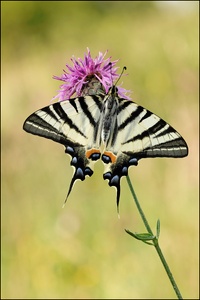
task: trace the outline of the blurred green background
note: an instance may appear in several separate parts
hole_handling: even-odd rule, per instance
[[[198,115],[198,1],[73,1],[1,1],[2,25],[2,166],[2,299],[36,299],[55,298],[60,299],[89,298],[172,299],[176,297],[157,255],[153,247],[149,247],[125,234],[124,227],[136,233],[145,231],[124,177],[121,185],[120,220],[116,211],[116,192],[102,179],[103,165],[100,161],[95,166],[95,174],[83,182],[77,182],[64,208],[62,206],[73,174],[69,157],[64,154],[64,148],[59,144],[25,133],[22,129],[23,121],[34,111],[49,104],[51,99],[55,96],[61,82],[52,79],[52,75],[60,75],[72,56],[83,57],[87,47],[91,50],[92,57],[109,49],[108,55],[114,60],[119,58],[119,73],[124,65],[129,75],[122,78],[124,88],[132,90],[132,99],[162,117],[180,132],[189,145],[189,157],[182,159],[143,159],[137,167],[129,168],[129,174],[140,202],[152,228],[155,229],[157,218],[161,220],[160,245],[177,283],[185,299],[198,299],[198,291]]]

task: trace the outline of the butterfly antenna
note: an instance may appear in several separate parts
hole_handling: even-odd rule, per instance
[[[121,78],[125,70],[127,69],[126,66],[124,66],[115,84],[114,83],[112,75],[112,63],[111,62],[109,63],[110,69],[110,73],[112,84],[112,86],[116,86],[119,81]]]
[[[124,66],[115,84],[115,87],[121,78],[125,70],[127,69],[126,66]]]

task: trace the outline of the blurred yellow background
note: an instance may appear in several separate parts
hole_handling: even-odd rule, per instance
[[[132,99],[155,113],[171,124],[187,141],[189,148],[189,157],[182,159],[146,159],[140,161],[138,167],[129,168],[129,174],[138,197],[148,220],[154,231],[158,217],[161,222],[160,245],[184,299],[198,299],[198,293],[198,138],[198,1],[18,1],[2,1],[2,195],[2,299],[72,299],[76,298],[139,299],[172,299],[176,297],[164,270],[154,249],[132,238],[124,232],[125,228],[135,232],[144,232],[145,230],[132,198],[125,177],[121,183],[120,219],[118,219],[116,208],[116,192],[102,179],[103,165],[100,161],[95,166],[95,174],[83,182],[77,182],[64,208],[62,206],[73,174],[69,157],[65,155],[64,148],[60,145],[36,136],[29,135],[22,130],[23,121],[34,111],[49,104],[51,99],[55,96],[61,82],[52,79],[52,75],[61,75],[66,63],[70,63],[71,56],[83,57],[87,47],[91,50],[92,57],[109,49],[108,56],[112,56],[112,60],[119,59],[119,73],[123,66],[127,67],[128,76],[122,78],[124,88],[132,90]]]

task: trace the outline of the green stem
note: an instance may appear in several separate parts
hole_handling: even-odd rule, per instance
[[[176,294],[178,299],[183,299],[181,294],[175,281],[168,265],[166,261],[159,245],[158,240],[159,239],[155,238],[152,240],[156,250],[164,267],[171,283]],[[135,193],[131,182],[129,176],[127,176],[127,181],[131,192],[134,199],[136,205],[143,221],[146,228],[149,234],[150,233],[153,237],[153,233],[143,212],[136,195]]]

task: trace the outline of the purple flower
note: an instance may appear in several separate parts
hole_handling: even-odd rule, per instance
[[[115,71],[119,68],[115,66],[118,60],[111,62],[111,57],[104,59],[108,51],[107,51],[103,55],[100,51],[98,56],[92,60],[89,48],[87,48],[88,53],[86,53],[84,59],[78,58],[77,60],[74,56],[70,59],[73,63],[73,67],[66,64],[68,71],[62,70],[65,72],[60,76],[53,76],[54,79],[60,80],[64,82],[60,87],[59,93],[53,98],[59,98],[59,102],[70,98],[75,93],[74,97],[80,96],[84,94],[83,92],[84,88],[91,80],[91,78],[95,78],[99,82],[106,93],[108,93],[109,88],[113,85],[113,81],[115,81],[119,76]],[[118,87],[118,93],[120,97],[130,100],[130,97],[127,96],[126,93],[131,91],[126,90],[121,87]]]

